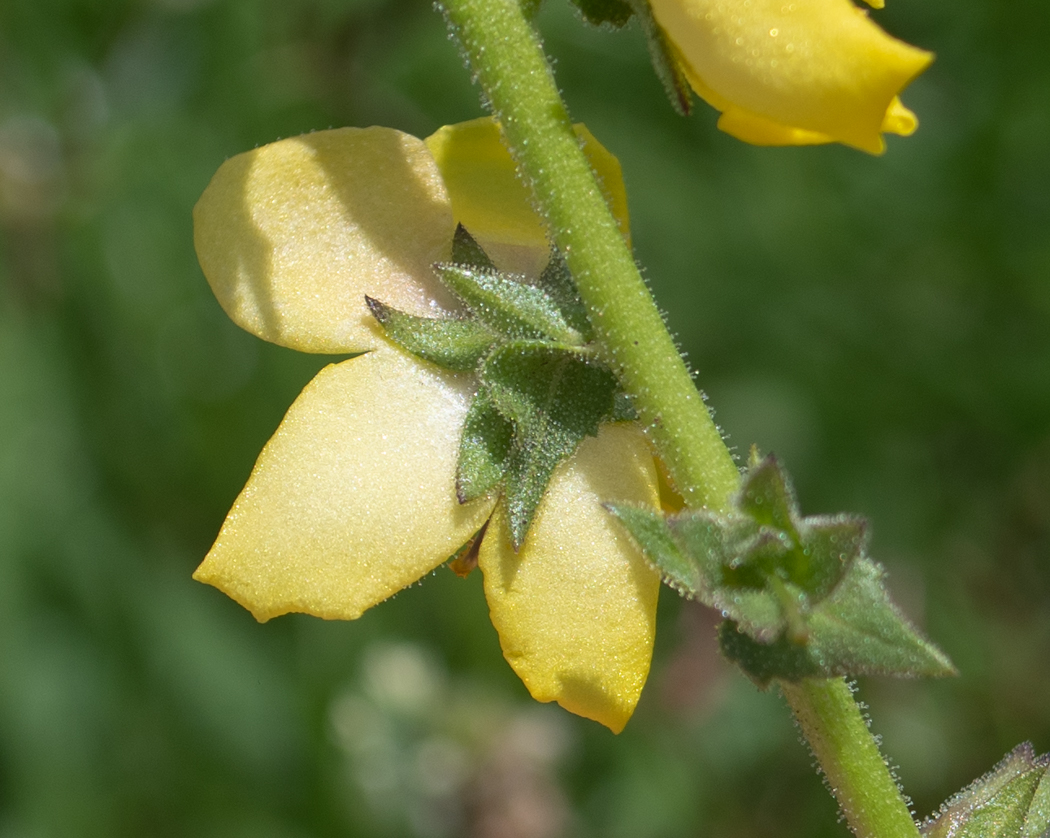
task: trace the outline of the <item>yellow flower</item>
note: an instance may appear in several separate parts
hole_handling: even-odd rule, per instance
[[[454,485],[461,429],[476,386],[473,376],[448,372],[404,352],[389,342],[366,308],[365,294],[412,314],[431,316],[454,306],[430,266],[449,258],[455,225],[462,222],[503,269],[538,270],[547,258],[547,240],[490,119],[443,128],[425,142],[389,128],[339,129],[288,139],[233,158],[220,168],[195,208],[195,243],[202,268],[221,305],[235,322],[260,337],[302,351],[368,354],[324,368],[302,392],[265,448],[195,578],[220,588],[262,620],[293,611],[331,619],[353,619],[444,563],[491,518],[478,553],[487,601],[505,656],[536,699],[558,703],[619,732],[633,711],[650,666],[659,578],[600,504],[604,501],[657,504],[657,477],[648,445],[635,424],[607,424],[558,467],[521,551],[514,553],[495,496],[458,504]],[[617,161],[582,127],[577,131],[626,230],[625,199]]]
[[[653,12],[677,54],[696,93],[721,112],[718,127],[743,141],[761,145],[796,145],[840,142],[877,155],[884,150],[883,131],[908,136],[918,127],[915,115],[901,104],[898,93],[930,64],[933,55],[889,36],[849,0],[652,0]]]

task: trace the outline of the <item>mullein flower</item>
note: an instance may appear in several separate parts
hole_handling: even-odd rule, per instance
[[[799,145],[838,142],[875,154],[884,152],[883,132],[908,136],[918,127],[915,115],[901,104],[898,93],[929,65],[933,55],[887,35],[849,0],[651,0],[653,13],[695,92],[722,113],[717,126],[734,137],[759,145]]]
[[[639,427],[632,422],[606,423],[557,467],[520,548],[515,551],[497,491],[461,504],[457,498],[457,459],[466,415],[479,385],[473,373],[445,370],[407,352],[388,338],[366,304],[366,296],[411,315],[431,317],[458,306],[431,266],[449,259],[457,224],[463,224],[501,269],[536,274],[550,254],[547,239],[490,119],[443,128],[426,141],[386,128],[327,130],[275,143],[232,158],[220,168],[194,210],[195,246],[204,272],[220,303],[235,322],[261,338],[304,352],[366,353],[323,369],[298,397],[263,452],[195,578],[219,588],[263,621],[290,611],[350,620],[424,576],[465,548],[482,531],[475,549],[490,610],[506,658],[535,697],[620,730],[632,713],[649,671],[659,578],[602,506],[606,500],[654,506],[659,502],[654,460]],[[581,127],[580,137],[626,233],[625,199],[617,161]]]

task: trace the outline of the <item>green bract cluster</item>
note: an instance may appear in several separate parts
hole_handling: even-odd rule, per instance
[[[556,250],[535,285],[523,277],[501,273],[475,239],[460,224],[454,238],[451,262],[434,265],[439,277],[465,307],[465,314],[426,318],[405,313],[367,297],[370,310],[392,340],[412,354],[451,371],[476,373],[480,385],[467,414],[459,451],[456,486],[459,502],[464,503],[501,488],[514,548],[520,548],[557,464],[573,453],[585,436],[596,435],[601,422],[634,418],[613,374],[594,359],[591,328],[567,266]]]
[[[871,674],[940,676],[955,673],[947,657],[917,633],[891,602],[883,584],[883,569],[866,555],[866,521],[854,515],[800,517],[790,480],[773,456],[752,463],[729,513],[689,510],[667,517],[656,511],[623,506],[611,508],[671,586],[719,610],[727,618],[719,631],[723,652],[762,686],[775,678],[792,681],[807,677]]]
[[[1037,757],[1031,744],[1026,742],[1018,746],[987,774],[948,800],[936,815],[923,824],[921,832],[927,838],[1045,838],[1050,832],[1050,753]]]

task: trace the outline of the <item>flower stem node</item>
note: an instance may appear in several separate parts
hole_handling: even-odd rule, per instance
[[[891,602],[883,584],[883,569],[866,555],[866,521],[851,515],[801,517],[788,475],[771,455],[751,465],[731,510],[725,514],[688,510],[665,517],[657,510],[616,506],[611,508],[670,586],[724,613],[720,637],[723,652],[763,687],[773,679],[797,681],[803,678],[887,674],[906,676],[945,676],[955,672],[945,655],[918,634]]]
[[[488,604],[506,657],[533,695],[620,730],[632,713],[648,674],[660,578],[601,505],[608,501],[655,509],[659,504],[657,473],[649,446],[625,404],[614,376],[596,360],[589,323],[564,262],[551,248],[491,119],[443,128],[425,142],[385,127],[326,131],[286,140],[234,157],[220,168],[195,208],[195,243],[202,268],[220,303],[235,322],[260,337],[301,351],[366,354],[327,367],[305,388],[262,453],[195,578],[220,588],[263,621],[293,611],[331,619],[354,619],[450,559],[459,573],[480,565]],[[616,160],[580,126],[578,134],[627,230],[622,182]]]

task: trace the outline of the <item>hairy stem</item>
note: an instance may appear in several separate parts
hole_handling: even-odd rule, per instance
[[[723,509],[740,482],[738,471],[669,333],[607,206],[579,144],[538,39],[515,0],[451,0],[444,4],[450,24],[468,55],[471,66],[502,128],[508,145],[538,205],[549,222],[552,237],[565,256],[607,357],[633,402],[675,486],[690,506]]]
[[[463,48],[487,100],[501,124],[508,147],[571,270],[603,348],[635,406],[674,483],[690,507],[724,510],[739,484],[739,472],[707,410],[643,280],[583,154],[540,43],[517,0],[442,0],[449,24]],[[914,838],[918,835],[900,793],[844,682],[814,680],[782,687],[855,832],[863,838]]]
[[[919,831],[853,697],[851,690],[844,680],[840,679],[808,679],[798,683],[780,683],[781,689],[810,745],[851,828],[858,838],[918,838]]]

